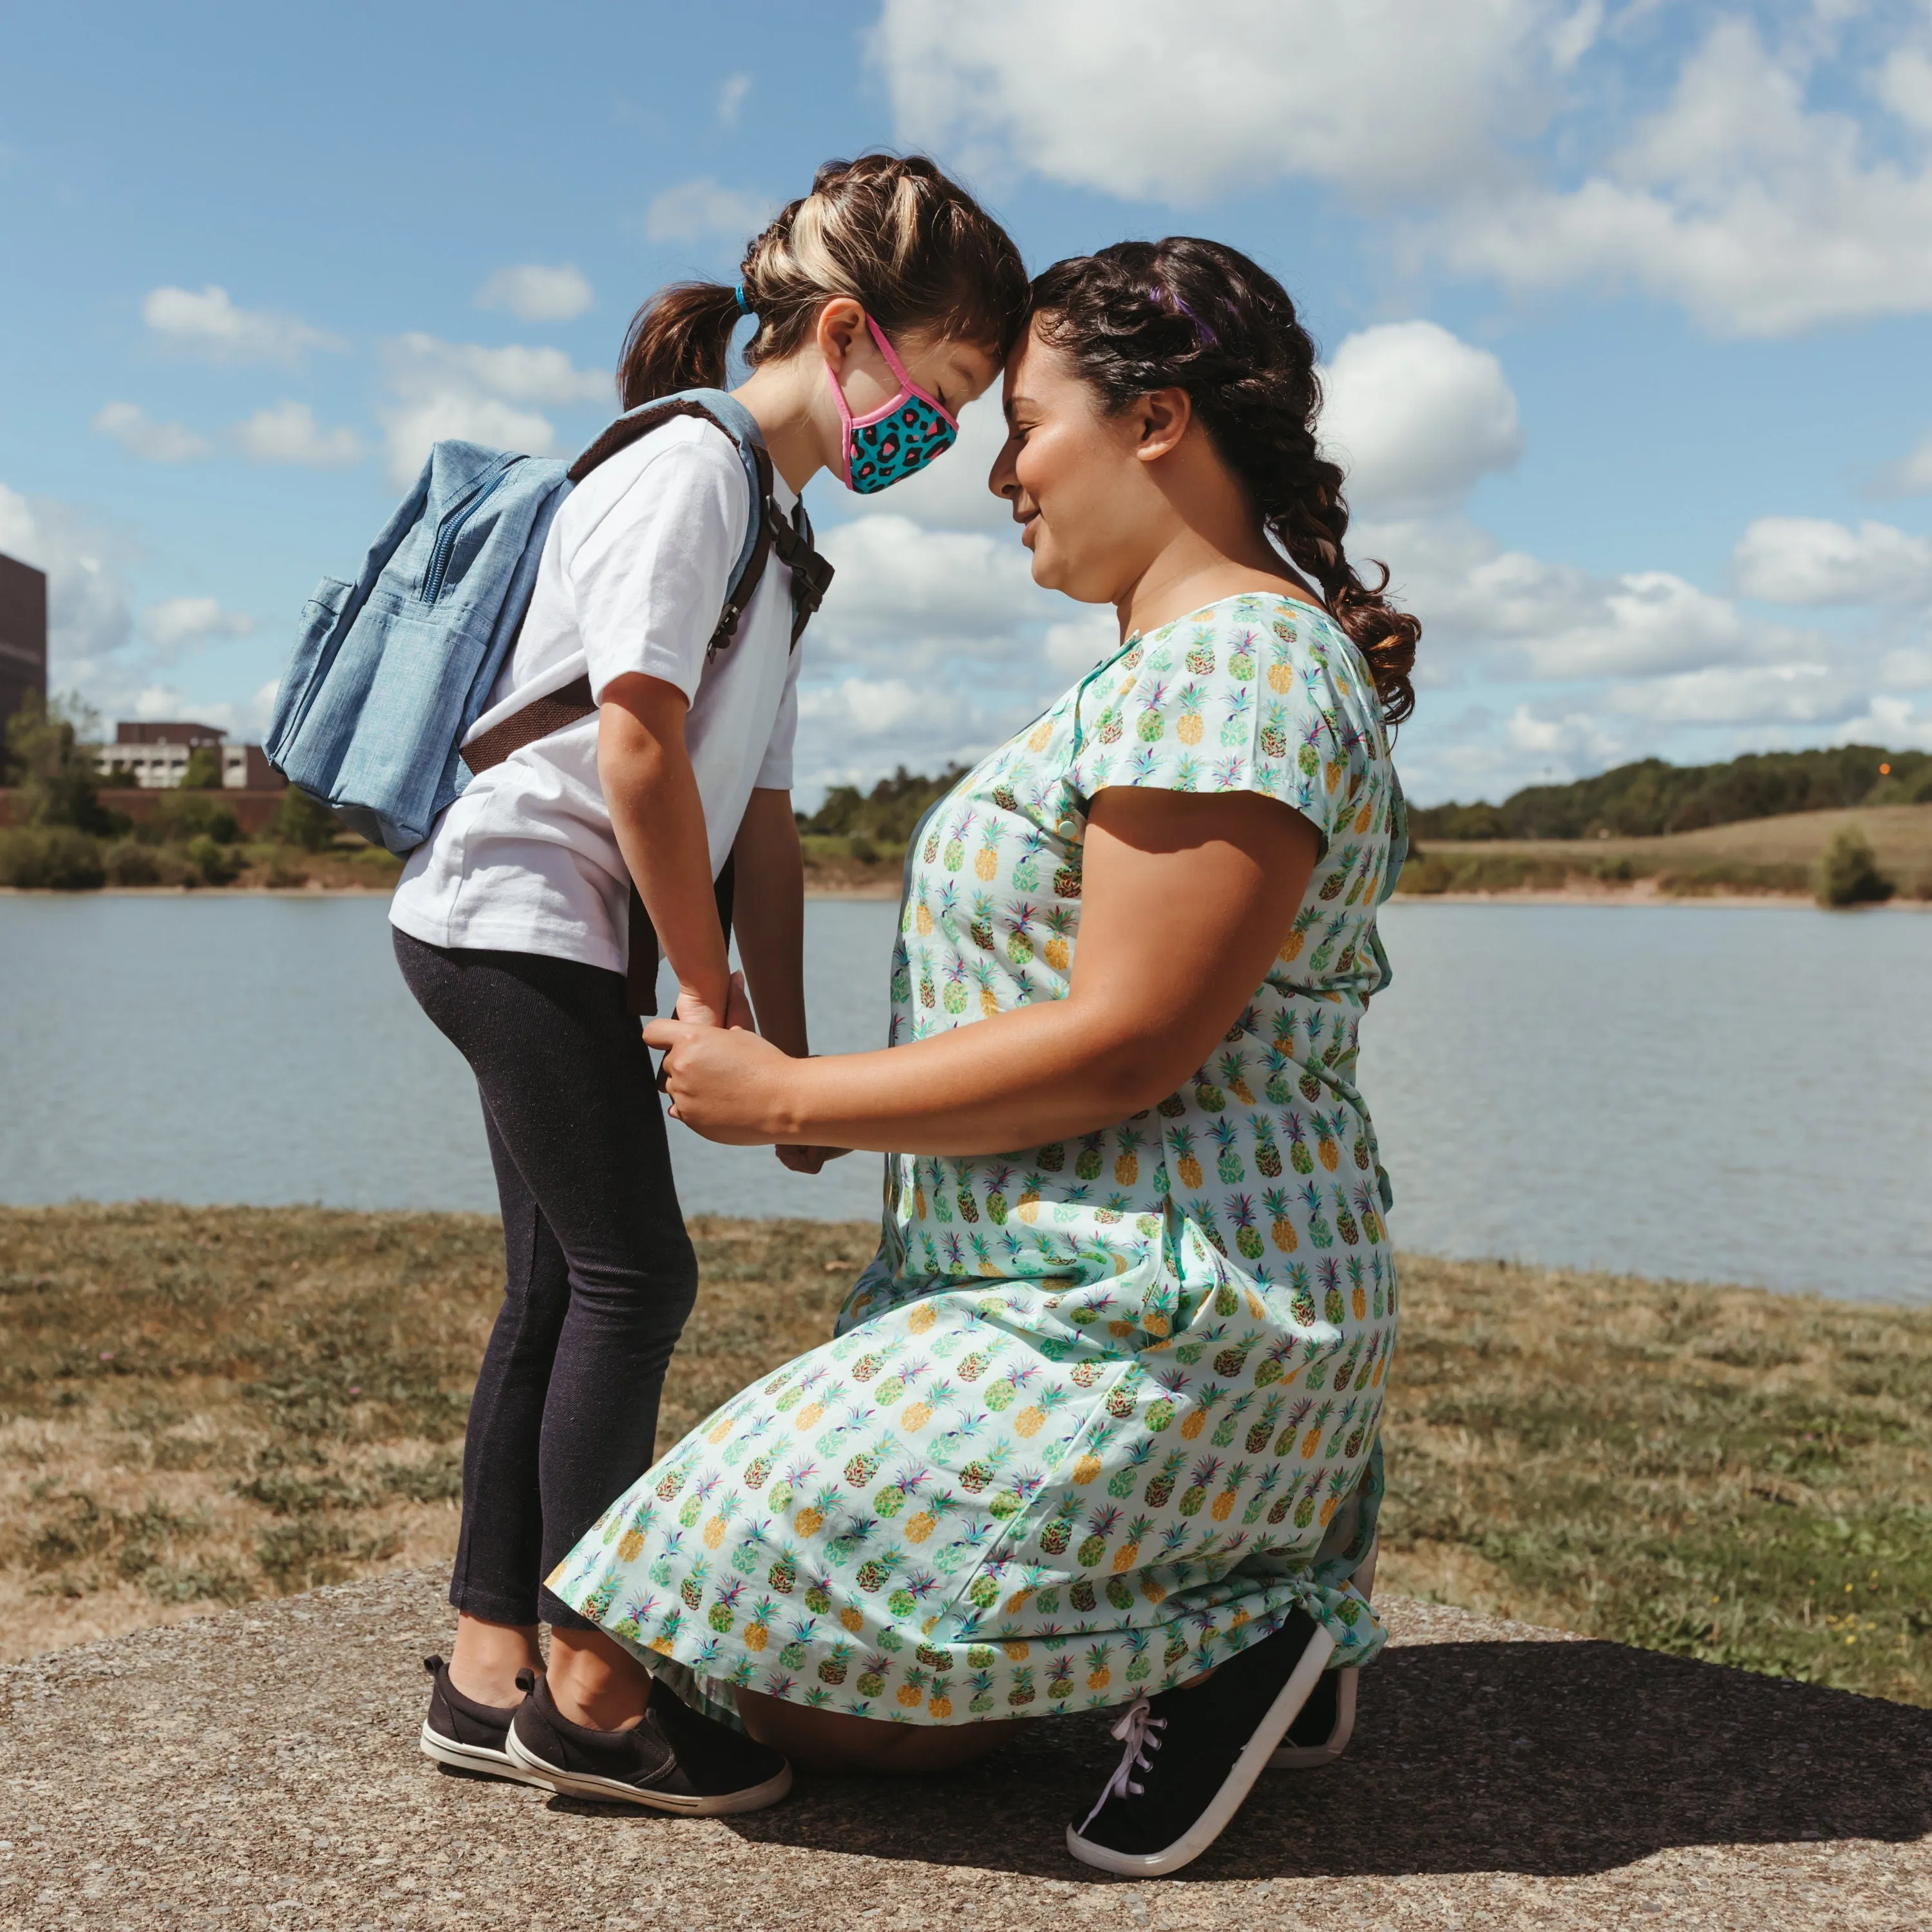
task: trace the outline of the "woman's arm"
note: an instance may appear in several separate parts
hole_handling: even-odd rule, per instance
[[[734,848],[734,921],[747,985],[761,1034],[789,1056],[804,1058],[808,1053],[802,974],[802,858],[789,791],[760,788],[752,792]]]
[[[676,1012],[681,1018],[716,1028],[727,1024],[730,974],[725,943],[718,918],[704,812],[683,736],[688,702],[676,686],[634,672],[615,678],[603,690],[598,728],[597,768],[620,851],[680,984]]]
[[[1081,926],[1070,994],[889,1051],[794,1062],[764,1042],[658,1021],[645,1029],[647,1040],[668,1049],[668,1086],[678,1117],[708,1137],[727,1142],[807,1142],[903,1152],[968,1156],[1006,1151],[1101,1128],[1153,1106],[1202,1064],[1252,997],[1286,936],[1318,856],[1318,834],[1284,804],[1251,794],[1204,796],[1123,788],[1106,790],[1094,800],[1085,848]]]

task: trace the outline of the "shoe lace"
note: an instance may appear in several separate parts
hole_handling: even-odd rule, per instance
[[[1080,1828],[1084,1832],[1112,1798],[1142,1795],[1145,1787],[1133,1780],[1133,1772],[1151,1770],[1150,1753],[1160,1748],[1168,1719],[1152,1716],[1150,1701],[1144,1696],[1136,1700],[1112,1729],[1112,1735],[1126,1745],[1122,1758]]]

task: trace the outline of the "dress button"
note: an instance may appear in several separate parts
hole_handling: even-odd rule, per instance
[[[1063,818],[1055,826],[1056,835],[1063,838],[1070,839],[1077,836],[1079,830],[1077,822],[1071,818]]]

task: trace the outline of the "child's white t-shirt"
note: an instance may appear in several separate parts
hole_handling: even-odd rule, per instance
[[[617,676],[639,672],[676,686],[690,700],[685,734],[706,818],[714,875],[728,856],[753,788],[790,789],[800,652],[791,649],[790,572],[773,553],[730,644],[707,664],[705,657],[748,527],[752,506],[743,465],[730,439],[712,424],[678,417],[600,465],[564,500],[548,532],[528,614],[471,736],[587,671],[594,699]],[[408,859],[390,909],[393,925],[439,946],[539,953],[622,972],[627,968],[628,880],[596,770],[598,719],[593,716],[538,741],[475,777]],[[796,495],[775,474],[774,501],[789,516]]]

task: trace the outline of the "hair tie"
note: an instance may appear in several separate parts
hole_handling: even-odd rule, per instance
[[[754,312],[746,297],[744,285],[742,281],[734,284],[734,294],[740,314],[744,316],[752,316]]]

